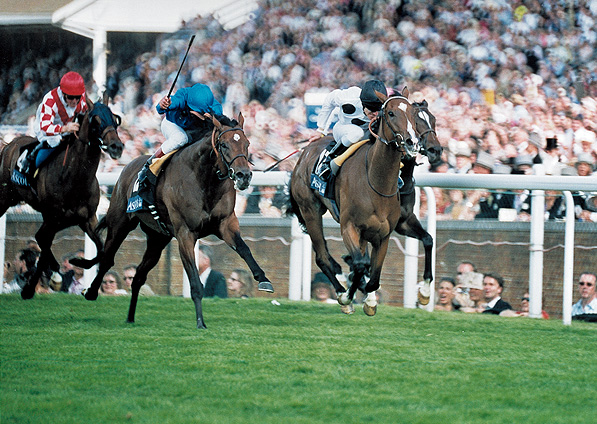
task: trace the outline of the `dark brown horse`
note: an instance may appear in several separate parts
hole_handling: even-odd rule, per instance
[[[96,174],[102,151],[106,151],[114,160],[121,156],[124,147],[117,133],[117,128],[121,118],[112,114],[109,108],[101,103],[93,103],[87,99],[88,111],[79,117],[80,128],[78,133],[69,135],[40,169],[37,176],[31,183],[31,188],[12,183],[11,176],[23,149],[37,142],[35,138],[27,136],[18,137],[0,150],[0,216],[4,215],[8,208],[22,202],[26,202],[42,214],[43,223],[35,236],[41,250],[36,271],[20,293],[25,300],[34,296],[36,286],[42,273],[57,272],[60,267],[51,250],[53,240],[57,232],[72,226],[79,226],[94,242],[99,252],[104,247],[101,240],[93,230],[97,224],[96,211],[100,197],[100,192]]]
[[[425,264],[423,277],[426,284],[419,291],[419,302],[426,305],[429,300],[429,284],[433,280],[432,267],[432,260],[433,238],[423,227],[413,211],[416,200],[416,195],[413,174],[416,164],[416,158],[404,158],[401,176],[405,184],[400,191],[401,216],[395,230],[399,234],[418,239],[423,243],[425,254]],[[427,101],[419,103],[414,103],[416,131],[421,141],[421,148],[420,153],[427,156],[431,165],[441,160],[442,148],[435,131],[435,124],[436,120],[433,114],[429,111]]]
[[[315,142],[306,147],[298,161],[290,181],[290,213],[294,213],[310,235],[316,255],[316,263],[330,280],[339,294],[339,303],[345,305],[350,304],[360,283],[351,285],[348,294],[335,275],[341,273],[341,266],[330,256],[323,233],[322,216],[328,209],[340,224],[342,238],[349,253],[354,274],[353,281],[361,282],[369,267],[367,247],[371,243],[371,264],[370,279],[363,291],[368,294],[378,290],[382,267],[388,247],[389,236],[396,227],[401,214],[400,199],[397,194],[401,160],[404,155],[415,156],[419,148],[414,121],[414,110],[408,99],[408,90],[404,89],[403,96],[388,97],[380,93],[376,93],[383,103],[379,119],[379,129],[374,141],[363,146],[344,162],[336,177],[334,199],[339,209],[339,217],[329,199],[325,198],[310,187],[311,174],[322,150],[326,147],[328,141]],[[377,302],[374,296],[367,296],[364,311],[369,315],[375,314]]]
[[[158,262],[162,251],[174,236],[178,241],[181,259],[191,285],[191,296],[195,304],[197,328],[206,328],[202,311],[203,288],[195,261],[194,249],[197,240],[212,234],[223,240],[242,257],[251,270],[255,280],[259,282],[259,290],[273,292],[273,288],[240,235],[239,222],[234,212],[236,188],[243,190],[248,187],[252,176],[247,158],[249,142],[243,130],[244,117],[239,113],[238,122],[222,116],[219,121],[213,118],[201,135],[192,137],[196,142],[182,149],[172,156],[168,165],[162,172],[156,187],[156,208],[167,229],[168,235],[151,225],[136,213],[127,213],[127,200],[131,195],[139,172],[148,156],[139,157],[126,166],[115,186],[107,214],[99,223],[98,230],[107,227],[108,231],[104,251],[100,256],[99,272],[85,295],[88,300],[95,300],[104,275],[114,264],[115,254],[128,234],[140,224],[147,237],[147,247],[132,284],[132,295],[127,321],[133,323],[140,288],[146,281],[148,273]],[[84,266],[89,267],[98,261],[88,261]]]

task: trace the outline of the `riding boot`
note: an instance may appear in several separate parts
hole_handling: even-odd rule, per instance
[[[346,151],[349,147],[343,145],[341,142],[337,142],[335,146],[327,153],[318,166],[315,172],[322,180],[326,180],[329,178],[332,171],[331,166],[331,161],[339,156]]]
[[[150,166],[155,160],[165,155],[159,147],[158,149],[146,162],[141,170],[138,174],[139,189],[138,192],[139,196],[143,199],[145,205],[153,205],[155,202],[155,189],[157,181],[157,176],[151,171]]]
[[[36,165],[36,159],[38,154],[40,150],[45,149],[49,147],[45,141],[42,141],[27,155],[21,166],[20,172],[30,179],[34,174],[37,168]]]

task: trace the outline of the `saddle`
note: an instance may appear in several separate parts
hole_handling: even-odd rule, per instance
[[[321,179],[315,172],[318,166],[319,162],[322,158],[315,163],[311,176],[310,187],[320,193],[324,197],[333,201],[334,201],[334,196],[335,174],[338,172],[332,174],[328,180]],[[343,163],[357,151],[360,147],[369,142],[369,139],[364,139],[352,145],[343,153],[334,159],[332,161],[332,166],[339,170]]]

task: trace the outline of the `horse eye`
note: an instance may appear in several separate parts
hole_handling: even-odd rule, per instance
[[[393,111],[389,111],[388,114],[390,117],[394,117],[395,115]]]

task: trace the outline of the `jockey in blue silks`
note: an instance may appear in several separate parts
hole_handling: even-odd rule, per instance
[[[198,83],[192,86],[179,89],[172,97],[166,96],[161,99],[156,108],[158,113],[166,115],[161,124],[162,133],[166,139],[161,146],[147,161],[138,176],[139,184],[139,195],[151,205],[154,201],[153,194],[157,178],[149,167],[153,161],[193,141],[189,139],[186,131],[195,128],[193,115],[203,118],[204,114],[215,116],[223,114],[222,106],[215,98],[210,88],[206,85]]]

